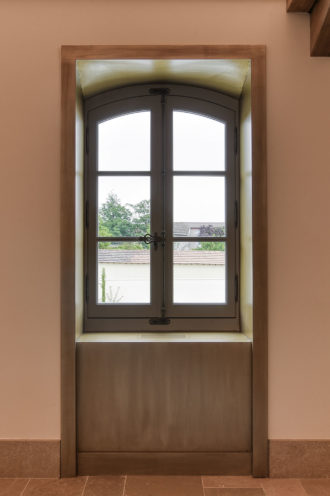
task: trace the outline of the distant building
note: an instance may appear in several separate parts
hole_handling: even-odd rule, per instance
[[[225,228],[225,223],[193,222],[173,222],[173,236],[178,237],[198,237],[202,236],[201,230],[211,231],[217,232],[222,231],[224,234]],[[187,242],[179,242],[175,243],[175,250],[197,249],[199,245],[199,241],[191,241]]]

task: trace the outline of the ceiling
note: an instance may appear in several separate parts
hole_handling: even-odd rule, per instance
[[[140,83],[167,82],[196,85],[214,89],[235,97],[240,96],[246,77],[250,70],[250,60],[222,59],[215,60],[211,59],[187,60],[148,60],[132,59],[122,60],[116,59],[114,60],[77,60],[77,67],[78,79],[83,93],[85,97],[116,87]]]

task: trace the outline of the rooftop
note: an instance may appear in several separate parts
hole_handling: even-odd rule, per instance
[[[177,264],[204,265],[225,265],[225,251],[186,250],[178,251],[177,249],[174,253],[174,263]],[[146,264],[150,262],[150,250],[124,250],[100,249],[98,252],[98,259],[99,263],[110,263],[133,264]]]

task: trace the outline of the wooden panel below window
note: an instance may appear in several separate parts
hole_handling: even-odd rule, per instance
[[[102,452],[251,452],[251,343],[210,342],[206,343],[122,342],[118,343],[77,343],[77,373],[78,377],[77,406],[78,452]]]

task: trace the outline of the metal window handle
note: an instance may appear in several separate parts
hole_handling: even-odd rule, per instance
[[[146,244],[150,244],[152,243],[154,244],[154,248],[157,249],[158,247],[158,243],[162,242],[162,246],[164,246],[165,242],[165,234],[163,231],[161,236],[160,237],[156,231],[153,236],[149,233],[145,234],[143,237],[139,237],[138,239]]]

